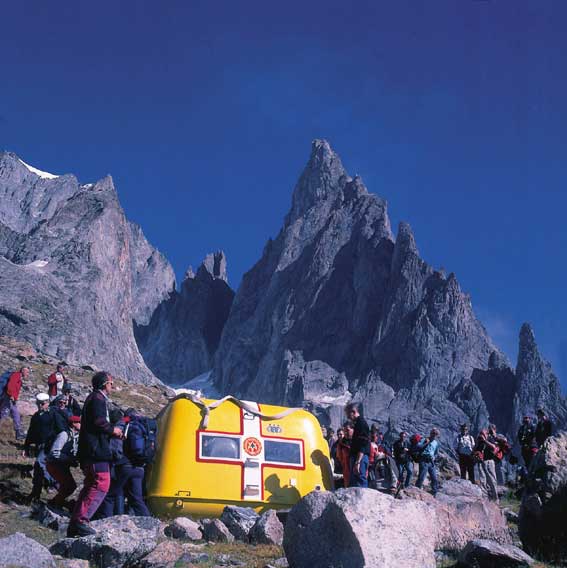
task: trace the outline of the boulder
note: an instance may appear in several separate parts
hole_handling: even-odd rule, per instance
[[[519,535],[525,550],[532,555],[554,562],[561,563],[567,556],[567,432],[561,432],[545,442],[531,464],[519,514]]]
[[[234,537],[224,523],[218,519],[203,519],[201,523],[203,535],[206,541],[215,542],[234,542]]]
[[[55,562],[53,556],[47,548],[34,540],[29,538],[21,533],[16,533],[7,537],[0,539],[0,567],[19,568],[17,567],[27,568],[31,567],[38,568],[55,568]]]
[[[535,564],[535,560],[519,548],[512,545],[502,545],[490,540],[478,539],[469,542],[459,556],[459,565],[472,568],[526,568]]]
[[[427,568],[435,568],[434,545],[437,537],[436,524],[431,518],[431,510],[427,505],[416,500],[399,500],[371,489],[349,488],[331,492],[312,492],[299,501],[290,511],[285,527],[283,545],[289,564],[295,568],[312,568],[318,566],[329,568],[374,566],[384,568],[399,568],[411,559],[412,565]]]
[[[498,506],[484,497],[479,487],[459,478],[455,478],[442,484],[436,498],[424,491],[415,487],[410,487],[401,492],[400,496],[424,502],[428,505],[436,520],[437,532],[435,548],[442,550],[459,551],[471,540],[480,538],[489,539],[502,544],[508,544],[512,542],[511,534],[504,515]]]
[[[107,568],[117,568],[134,563],[148,554],[157,546],[159,537],[163,534],[162,523],[157,519],[149,517],[134,517],[122,515],[92,522],[91,526],[98,531],[96,535],[74,539],[70,538],[63,539],[57,542],[50,547],[51,552],[67,558],[78,558],[87,560]]]
[[[157,547],[140,561],[137,568],[173,568],[178,559],[186,552],[182,544],[178,542],[170,540],[166,540],[157,545]]]
[[[191,540],[201,540],[203,537],[200,529],[200,525],[194,521],[186,517],[178,517],[164,529],[165,534],[173,538]]]
[[[65,558],[58,556],[54,556],[54,558],[57,568],[90,568],[89,560],[77,559],[71,559]]]
[[[284,527],[279,519],[275,510],[271,509],[265,512],[259,517],[249,533],[250,542],[253,544],[273,544],[281,546],[283,542]]]
[[[226,506],[220,518],[221,520],[235,538],[235,539],[247,542],[250,531],[260,516],[251,508],[232,506]]]

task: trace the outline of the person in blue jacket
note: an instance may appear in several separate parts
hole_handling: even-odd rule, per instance
[[[436,463],[435,461],[439,451],[439,443],[438,439],[439,435],[439,429],[433,428],[430,433],[430,436],[421,441],[420,446],[420,451],[419,474],[416,487],[421,488],[426,476],[429,475],[433,496],[436,496],[438,489],[438,473]]]

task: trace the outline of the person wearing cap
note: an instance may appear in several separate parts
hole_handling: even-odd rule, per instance
[[[93,391],[85,401],[82,415],[81,428],[79,438],[78,455],[83,473],[85,477],[83,486],[72,514],[67,533],[68,537],[85,536],[97,533],[89,524],[90,520],[103,501],[109,489],[110,483],[110,464],[112,457],[109,440],[113,437],[123,438],[122,430],[110,424],[108,402],[112,389],[113,379],[109,372],[101,371],[92,376]]]
[[[23,453],[24,457],[32,457],[32,453],[36,458],[33,469],[32,487],[32,491],[28,498],[29,501],[38,501],[41,497],[41,493],[45,479],[52,479],[47,471],[46,464],[46,450],[49,446],[53,438],[54,430],[54,417],[49,405],[49,395],[46,393],[39,393],[36,397],[37,411],[31,418],[30,424],[27,435],[25,440]],[[34,446],[34,451],[32,452],[32,446]]]
[[[23,366],[20,370],[13,373],[9,377],[4,390],[0,398],[0,422],[9,413],[12,419],[14,427],[16,440],[25,440],[25,435],[21,426],[21,419],[17,405],[23,381],[29,377],[31,368]]]
[[[64,365],[60,363],[56,366],[56,371],[51,374],[47,379],[48,389],[48,393],[50,397],[50,400],[52,400],[59,395],[63,394],[63,387],[66,381],[66,379],[63,373]]]
[[[534,455],[538,452],[538,448],[535,436],[535,429],[532,423],[530,415],[523,416],[522,424],[519,429],[517,436],[519,444],[521,448],[521,452],[526,468],[529,468]]]
[[[440,444],[438,439],[440,432],[436,427],[430,430],[430,436],[421,441],[419,445],[421,452],[421,460],[419,466],[419,472],[418,479],[416,483],[416,487],[421,488],[427,475],[429,475],[433,496],[436,496],[438,489],[438,473],[436,463],[436,459],[438,455]]]
[[[68,416],[80,416],[82,412],[82,408],[80,404],[73,394],[73,385],[68,381],[64,383],[63,390],[63,394],[67,396],[67,407],[66,409]]]
[[[79,434],[81,423],[81,416],[71,416],[68,420],[68,424],[66,428],[58,434],[53,443],[47,457],[47,471],[58,482],[58,493],[47,504],[59,508],[65,507],[70,508],[72,503],[66,503],[66,499],[72,495],[77,486],[71,472],[71,467],[78,465],[77,460]]]
[[[544,410],[541,407],[537,412],[538,421],[535,428],[535,438],[538,448],[542,446],[546,439],[552,435],[553,425],[550,419],[546,415]]]

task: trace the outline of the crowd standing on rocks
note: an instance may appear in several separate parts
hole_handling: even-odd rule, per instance
[[[144,469],[155,451],[155,424],[131,408],[122,413],[110,400],[114,382],[111,373],[98,372],[91,378],[92,391],[85,400],[83,409],[72,395],[73,386],[63,373],[64,367],[59,364],[53,376],[60,373],[66,380],[52,394],[40,393],[36,396],[37,411],[32,417],[24,443],[24,455],[35,455],[32,490],[29,500],[42,507],[40,499],[44,487],[55,486],[58,492],[48,502],[50,513],[44,507],[42,515],[57,515],[67,508],[72,514],[66,531],[69,537],[87,537],[100,533],[97,539],[109,547],[107,530],[134,522],[128,530],[155,531],[157,526],[126,520],[124,513],[145,518],[152,516],[143,499]],[[461,481],[441,483],[438,466],[442,441],[435,427],[426,437],[401,431],[391,448],[382,432],[375,426],[369,427],[359,403],[348,403],[345,408],[347,420],[335,434],[332,429],[324,429],[337,475],[347,487],[384,489],[403,500],[408,498],[425,503],[418,512],[405,504],[406,514],[427,515],[426,505],[441,514],[454,516],[452,532],[443,536],[432,536],[431,551],[415,552],[429,566],[434,543],[449,543],[452,550],[463,549],[464,565],[476,565],[487,554],[516,556],[525,562],[522,551],[513,548],[489,501],[483,504],[483,490],[494,503],[498,501],[499,474],[509,476],[509,467],[502,462],[513,462],[510,444],[492,423],[473,437],[464,423],[451,448],[458,459]],[[165,531],[172,538],[231,542],[235,539],[244,542],[281,544],[284,540],[284,526],[274,510],[260,516],[250,509],[228,506],[220,519],[194,521],[184,518],[176,519]],[[538,505],[543,511],[553,500],[540,498],[538,486],[528,480],[536,475],[539,452],[553,433],[553,423],[540,408],[536,425],[526,419],[518,432],[518,445],[522,455],[530,456],[516,468],[532,512]],[[23,437],[19,415],[11,410],[10,402],[17,401],[22,383],[29,375],[29,367],[10,374],[3,388],[1,403],[2,418],[11,415],[17,437]],[[72,538],[54,545],[54,551],[64,556],[105,557],[93,540],[86,553]],[[464,506],[471,508],[471,515],[481,515],[478,526],[455,528],[461,517],[467,517]],[[415,468],[419,468],[415,487],[420,490],[428,476],[435,505],[428,501],[426,495],[410,486]],[[80,464],[84,477],[83,485],[76,502],[69,500],[77,486],[72,470]],[[336,505],[340,508],[347,508],[367,497],[341,497],[339,490]],[[159,544],[150,538],[150,544],[137,550],[140,557],[158,550]],[[524,532],[532,533],[526,526],[534,517],[524,511]],[[363,557],[352,562],[353,566],[371,565]],[[121,565],[126,555],[115,562],[102,565]],[[292,566],[308,565],[302,561],[292,560]],[[493,540],[473,541],[473,537]],[[375,490],[376,495],[392,498]],[[531,550],[538,551],[537,540]]]

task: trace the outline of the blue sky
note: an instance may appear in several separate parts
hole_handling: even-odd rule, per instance
[[[36,167],[56,173],[74,172],[84,183],[112,173],[128,218],[140,223],[149,239],[168,256],[180,278],[189,264],[198,265],[207,252],[221,248],[226,251],[233,286],[259,257],[267,237],[276,236],[289,205],[293,186],[306,161],[312,138],[328,138],[351,174],[360,174],[370,190],[387,199],[394,227],[402,219],[412,224],[422,256],[433,265],[455,273],[496,342],[515,360],[518,329],[523,321],[531,321],[541,348],[567,387],[566,212],[567,90],[567,1],[508,0],[311,2],[206,1],[24,1],[4,4],[0,20],[0,148],[11,150]]]

